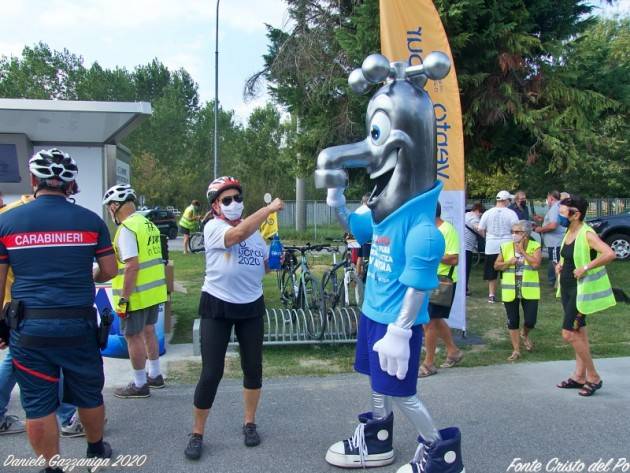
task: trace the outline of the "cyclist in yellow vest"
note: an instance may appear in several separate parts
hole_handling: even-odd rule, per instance
[[[536,327],[538,303],[540,296],[540,283],[538,271],[542,260],[541,245],[530,237],[531,231],[531,223],[526,220],[521,220],[512,226],[511,232],[513,241],[501,244],[501,250],[494,265],[495,270],[502,272],[501,287],[503,300],[508,320],[508,328],[513,349],[512,354],[508,357],[508,361],[516,361],[521,357],[520,345],[520,337],[522,333],[524,347],[528,351],[532,351],[533,344],[529,337],[529,332]],[[523,309],[524,318],[523,331],[519,335],[519,302]]]
[[[158,342],[154,326],[157,321],[159,305],[165,302],[167,298],[165,272],[161,249],[160,232],[154,224],[136,211],[135,203],[136,197],[134,190],[128,185],[117,185],[107,190],[102,202],[108,210],[112,219],[118,226],[114,239],[114,246],[118,267],[118,274],[112,281],[112,293],[116,313],[121,317],[121,328],[127,342],[130,360],[134,371],[133,381],[126,386],[114,390],[114,396],[121,398],[145,398],[150,396],[150,388],[162,389],[165,385],[160,367]],[[144,371],[148,360],[148,373]]]
[[[197,200],[193,200],[189,206],[184,211],[179,221],[180,230],[184,237],[183,245],[184,245],[183,254],[189,254],[189,243],[190,233],[196,230],[198,223],[201,219],[200,208],[200,202]]]
[[[559,215],[559,223],[568,229],[561,246],[559,263],[556,268],[560,280],[558,292],[561,298],[564,311],[562,338],[573,346],[576,357],[576,367],[574,373],[566,380],[556,386],[565,389],[580,389],[579,396],[591,396],[602,387],[602,381],[595,368],[591,354],[585,320],[586,315],[604,310],[616,304],[605,266],[616,258],[615,252],[597,236],[594,230],[583,221],[588,207],[587,201],[578,195],[572,195],[560,202]],[[596,251],[596,257],[592,259],[591,250]]]

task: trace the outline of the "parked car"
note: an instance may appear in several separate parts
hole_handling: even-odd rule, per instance
[[[630,212],[618,215],[598,217],[586,221],[615,252],[619,260],[630,260]]]
[[[172,211],[158,208],[138,212],[140,213],[154,223],[158,228],[162,234],[167,235],[169,239],[175,239],[178,234],[178,224],[176,216]]]

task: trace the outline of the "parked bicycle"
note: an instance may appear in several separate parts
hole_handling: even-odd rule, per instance
[[[281,302],[286,307],[292,309],[301,309],[305,311],[305,331],[310,338],[321,339],[324,333],[326,313],[326,305],[321,285],[309,268],[307,257],[307,253],[326,249],[327,245],[312,245],[308,244],[304,246],[285,246],[282,268],[277,273],[277,279]]]
[[[188,242],[189,250],[192,253],[196,253],[205,251],[204,239],[204,235],[203,230],[205,225],[211,218],[211,212],[207,212],[203,220],[196,222],[196,227],[194,232],[190,234]]]
[[[340,305],[360,307],[363,301],[364,285],[362,279],[358,274],[351,258],[351,249],[346,241],[340,240],[333,240],[334,242],[345,243],[346,245],[338,263],[334,252],[333,255],[333,264],[331,269],[325,272],[322,278],[322,284],[326,305],[328,309],[333,309]]]

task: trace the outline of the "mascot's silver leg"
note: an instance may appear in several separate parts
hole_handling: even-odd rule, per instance
[[[393,397],[392,400],[398,408],[409,420],[414,426],[418,434],[428,441],[433,442],[440,439],[440,435],[428,411],[424,405],[416,395],[409,397]]]

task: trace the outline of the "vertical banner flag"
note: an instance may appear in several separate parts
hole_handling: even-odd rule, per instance
[[[274,235],[278,233],[278,223],[277,212],[272,212],[267,218],[260,226],[260,232],[262,236],[265,240],[273,238]]]
[[[422,63],[424,57],[434,51],[440,51],[448,55],[451,61],[451,71],[445,79],[427,82],[426,89],[433,101],[437,128],[437,169],[438,177],[445,185],[439,199],[442,206],[442,218],[451,222],[457,230],[460,238],[460,253],[458,271],[458,282],[454,302],[448,322],[451,327],[466,330],[465,305],[465,264],[464,231],[465,196],[463,131],[459,91],[453,59],[447,37],[437,10],[431,0],[380,0],[381,52],[391,61],[405,61],[410,65],[417,65]]]

